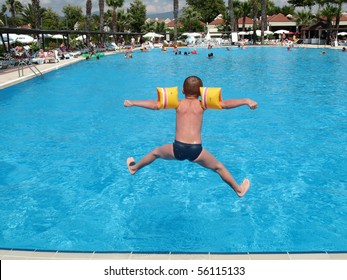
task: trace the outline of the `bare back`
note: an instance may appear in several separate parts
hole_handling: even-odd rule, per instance
[[[203,114],[204,111],[198,98],[185,98],[187,99],[180,100],[178,108],[176,110],[176,140],[184,143],[191,144],[201,144],[201,134]]]

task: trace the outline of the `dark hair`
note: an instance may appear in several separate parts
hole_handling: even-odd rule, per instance
[[[202,81],[199,77],[195,76],[190,76],[186,78],[183,85],[183,91],[185,95],[195,96],[199,96],[200,94],[200,87],[204,86],[203,85]]]

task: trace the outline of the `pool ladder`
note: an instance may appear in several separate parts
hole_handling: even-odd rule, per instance
[[[22,60],[20,60],[18,66],[18,77],[20,77],[24,76],[24,68],[27,67],[36,75],[34,76],[41,76],[43,79],[43,73],[33,64],[27,63],[26,61]]]

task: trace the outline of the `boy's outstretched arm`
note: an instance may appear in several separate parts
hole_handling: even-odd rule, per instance
[[[134,106],[146,108],[146,109],[157,110],[159,109],[159,105],[158,101],[154,100],[125,100],[124,102],[124,106],[126,107],[130,107]]]
[[[257,107],[257,102],[254,101],[248,98],[245,98],[241,99],[230,99],[221,101],[220,104],[223,109],[230,109],[245,105],[249,106],[250,109],[256,109]]]

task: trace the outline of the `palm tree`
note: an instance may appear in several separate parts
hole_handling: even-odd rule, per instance
[[[250,16],[251,10],[252,12],[252,7],[250,3],[251,2],[241,2],[240,7],[240,12],[242,15],[242,31],[245,31],[245,28],[246,18],[249,14]]]
[[[124,0],[106,0],[106,4],[110,7],[112,7],[112,31],[113,33],[117,32],[117,28],[116,24],[117,20],[117,14],[116,12],[117,8],[122,7],[124,3]]]
[[[180,16],[179,21],[183,22],[186,28],[188,28],[189,33],[190,32],[195,31],[197,30],[193,30],[193,26],[194,24],[199,23],[202,17],[200,13],[190,6],[183,8],[183,14]]]
[[[155,22],[152,20],[147,20],[144,25],[143,27],[143,31],[146,32],[154,32],[155,30]]]
[[[104,31],[104,12],[105,0],[99,0],[99,11],[100,15],[99,26],[99,31],[102,32]],[[101,35],[101,39],[102,43],[104,41],[103,38],[105,36]]]
[[[264,32],[267,28],[267,0],[261,0],[261,32],[261,44],[264,44]]]
[[[253,40],[253,44],[256,44],[256,39],[257,35],[256,34],[257,26],[257,22],[258,6],[258,1],[260,0],[251,0],[252,4],[253,14],[253,36],[252,34]]]
[[[128,29],[129,29],[130,23],[130,15],[127,13],[122,9],[118,9],[117,12],[117,20],[116,25],[117,23],[117,29],[119,32],[123,32]]]
[[[302,10],[298,12],[297,12],[295,16],[296,16],[296,20],[297,26],[301,26],[301,29],[305,27],[307,27],[311,25],[314,21],[314,17],[310,11]],[[303,39],[307,38],[306,37],[305,31],[303,34]]]
[[[35,14],[33,6],[31,3],[28,3],[27,6],[23,7],[23,9],[20,14],[22,21],[26,23],[26,24],[30,24],[31,26],[35,26]]]
[[[40,29],[41,23],[41,14],[40,1],[38,0],[32,0],[32,6],[34,13],[35,16],[34,17],[35,19],[33,28],[38,29]]]
[[[176,45],[177,39],[177,25],[178,15],[179,5],[179,1],[177,0],[173,0],[173,6],[174,12],[173,10],[174,18],[174,41]]]
[[[10,12],[11,13],[12,23],[11,25],[16,26],[16,18],[17,12],[21,12],[21,11],[23,7],[21,3],[22,2],[20,2],[16,0],[6,0],[6,5]]]
[[[336,21],[335,27],[338,28],[339,28],[340,18],[342,14],[342,5],[347,3],[347,1],[345,0],[336,0],[337,8]]]
[[[231,32],[234,32],[235,30],[235,18],[234,9],[233,0],[228,0],[228,6],[229,12],[230,24]]]
[[[90,32],[91,15],[92,6],[92,2],[91,0],[87,0],[86,3],[86,31],[89,32]],[[87,34],[86,38],[87,44],[87,46],[89,46],[90,36],[90,34]]]
[[[331,32],[332,27],[332,23],[333,19],[336,15],[338,12],[338,7],[335,7],[328,4],[324,9],[319,12],[319,16],[320,16],[326,19],[327,25],[327,39],[328,39],[327,43],[332,43],[329,41],[333,39],[330,37],[334,37],[334,33]]]

